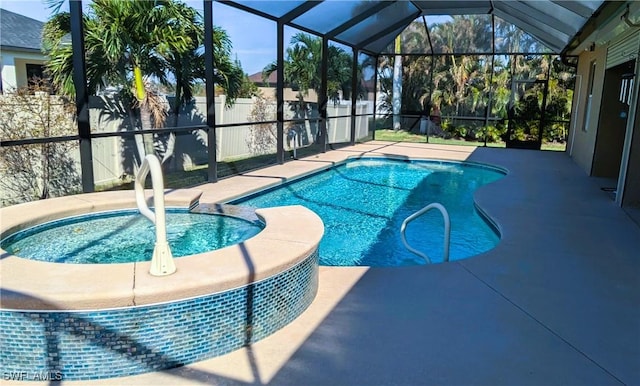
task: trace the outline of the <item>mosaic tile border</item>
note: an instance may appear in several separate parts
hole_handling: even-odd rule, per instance
[[[43,311],[16,311],[0,310],[0,366],[5,380],[82,380],[112,378],[177,367],[221,355],[262,339],[288,324],[305,310],[314,299],[318,286],[318,252],[317,250],[296,265],[281,273],[250,285],[219,293],[169,303],[98,311],[49,312]]]

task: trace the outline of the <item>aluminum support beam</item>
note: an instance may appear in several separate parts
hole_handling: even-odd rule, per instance
[[[83,192],[87,193],[95,191],[94,181],[92,151],[90,122],[89,115],[89,98],[87,85],[86,70],[84,37],[82,17],[82,2],[79,0],[72,0],[69,2],[71,23],[71,31],[73,58],[73,80],[76,93],[75,98],[79,139],[79,146],[81,163],[82,185]]]
[[[276,90],[277,112],[276,121],[277,119],[277,131],[276,135],[277,139],[277,160],[278,164],[284,164],[284,95],[284,23],[278,21],[277,26],[277,41]]]
[[[321,81],[320,94],[318,96],[320,120],[319,131],[320,129],[319,143],[322,153],[326,152],[327,142],[328,142],[327,131],[328,124],[327,119],[327,104],[328,100],[327,96],[328,82],[328,38],[325,34],[322,39],[321,71]]]
[[[279,21],[286,24],[292,21],[306,12],[310,10],[324,1],[325,0],[307,0],[306,2],[298,6],[281,17],[280,16]]]
[[[206,102],[207,110],[207,115],[206,119],[208,128],[207,133],[208,169],[208,182],[217,182],[217,143],[215,115],[215,97],[214,66],[213,17],[212,0],[203,0],[204,16],[204,39],[205,79]]]
[[[379,55],[375,55],[374,77],[374,90],[373,113],[373,121],[372,140],[375,140],[376,122],[377,107],[378,87],[378,78],[379,72],[378,74],[379,64]]]
[[[352,62],[351,97],[351,110],[350,143],[351,145],[355,145],[356,139],[356,107],[358,88],[359,83],[358,80],[358,51],[356,48],[352,48],[353,58]]]
[[[421,14],[421,12],[416,12],[391,25],[358,43],[355,47],[363,47],[378,40],[391,33],[403,26],[407,26]]]
[[[360,14],[356,15],[351,18],[346,22],[330,31],[325,34],[330,38],[334,39],[333,38],[351,28],[357,24],[374,15],[386,8],[394,3],[393,1],[381,1],[381,2],[373,6],[366,11]]]

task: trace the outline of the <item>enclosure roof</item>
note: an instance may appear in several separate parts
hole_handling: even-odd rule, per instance
[[[374,53],[382,53],[389,43],[413,21],[420,16],[447,15],[474,15],[479,14],[494,15],[524,31],[554,52],[559,53],[564,49],[605,2],[601,0],[588,1],[584,0],[473,0],[446,0],[442,1],[428,0],[396,0],[392,1],[364,0],[220,0],[227,4],[240,8],[306,31],[325,36],[333,40]]]

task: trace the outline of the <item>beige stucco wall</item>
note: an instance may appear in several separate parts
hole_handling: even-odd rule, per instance
[[[18,88],[28,86],[28,81],[26,69],[26,64],[31,64],[44,65],[45,61],[41,59],[33,58],[15,58],[15,65],[17,85]]]
[[[2,64],[2,83],[4,92],[9,92],[13,89],[25,86],[27,85],[26,64],[44,64],[44,56],[41,54],[36,54],[18,51],[3,49],[0,56],[0,61]]]
[[[572,111],[573,132],[569,137],[569,143],[568,148],[571,156],[575,161],[587,174],[591,173],[592,164],[599,118],[601,101],[603,90],[606,56],[607,50],[605,46],[601,46],[592,51],[583,51],[579,56],[576,84],[576,91],[579,87],[579,93],[575,93]],[[596,69],[593,86],[593,96],[591,106],[593,106],[588,123],[585,122],[585,112],[589,88],[589,72],[591,64],[595,59],[596,63]]]

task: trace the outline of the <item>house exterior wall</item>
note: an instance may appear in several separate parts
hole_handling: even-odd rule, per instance
[[[640,201],[640,183],[638,179],[640,175],[640,142],[637,137],[639,133],[638,100],[640,93],[640,62],[638,40],[632,36],[640,33],[633,25],[640,23],[640,2],[606,2],[611,6],[608,12],[594,16],[591,21],[591,28],[586,28],[584,34],[580,33],[576,41],[578,45],[567,53],[579,57],[572,117],[573,124],[568,146],[568,153],[580,167],[589,175],[602,175],[601,167],[610,168],[616,163],[617,175],[606,175],[617,179],[615,202],[619,206],[632,205],[637,206]],[[632,100],[627,101],[628,107],[612,104],[610,99],[621,100],[625,91],[621,89],[623,79],[629,79],[629,67],[621,73],[618,67],[635,59],[635,83]],[[594,60],[598,63],[595,73],[592,105],[597,107],[598,111],[594,110],[590,122],[585,125],[584,118],[587,101],[590,63]],[[605,75],[612,78],[613,84],[605,90]],[[625,119],[626,114],[626,128],[611,121]],[[620,144],[620,135],[624,130],[624,142]],[[612,68],[606,70],[607,65]]]
[[[283,91],[284,101],[297,101],[298,97],[299,91],[295,91],[290,88],[284,88]],[[262,94],[266,98],[272,98],[275,100],[276,95],[276,91],[275,87],[269,87],[259,86],[258,88]],[[311,89],[312,90],[308,90],[307,95],[304,95],[304,101],[312,103],[318,103],[318,97],[316,91]]]
[[[1,68],[1,72],[2,88],[3,92],[7,92],[16,87],[17,84],[15,66],[15,59],[13,54],[9,52],[2,50],[0,57]]]
[[[21,87],[27,86],[28,82],[26,70],[26,64],[34,64],[43,65],[45,62],[45,58],[43,54],[9,50],[2,47],[0,56],[2,80],[2,88],[3,92],[11,92],[11,91]]]
[[[602,99],[607,49],[605,46],[599,46],[593,51],[583,51],[579,56],[576,86],[580,90],[579,94],[574,98],[572,112],[573,132],[570,136],[568,147],[570,155],[579,166],[583,169],[586,174],[590,174],[592,169],[593,155],[595,149],[596,137],[600,115],[600,107]],[[590,91],[589,89],[590,71],[593,61],[595,61],[596,66],[593,78],[593,89],[590,113],[586,114],[588,96]],[[587,114],[589,117],[588,122],[586,122]]]
[[[17,86],[18,88],[28,86],[28,80],[26,68],[28,63],[29,64],[44,65],[45,63],[44,58],[39,59],[35,58],[19,58],[15,57],[15,66]]]

